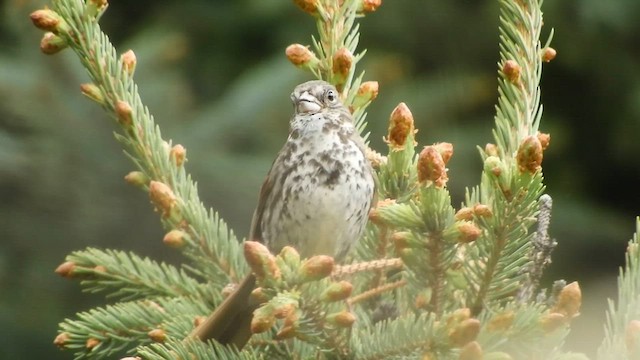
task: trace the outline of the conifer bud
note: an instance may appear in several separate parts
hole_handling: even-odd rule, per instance
[[[300,255],[296,249],[290,246],[286,246],[284,247],[283,247],[279,255],[278,256],[283,259],[284,263],[290,266],[291,267],[298,267],[300,263]]]
[[[70,261],[66,261],[60,265],[55,269],[55,273],[63,277],[67,278],[71,278],[73,277],[73,273],[76,267],[75,263]]]
[[[499,157],[495,156],[490,156],[485,159],[484,164],[484,171],[492,177],[496,178],[500,178],[506,171],[506,166]]]
[[[386,141],[389,145],[392,151],[399,151],[404,149],[406,141],[411,137],[411,141],[413,141],[413,135],[416,131],[414,125],[414,119],[411,112],[404,102],[400,102],[392,112],[390,116],[389,126]]]
[[[489,218],[493,216],[493,214],[489,206],[484,204],[476,204],[473,208],[473,212],[477,217],[488,218]]]
[[[469,207],[464,207],[459,210],[456,213],[454,217],[457,220],[465,220],[469,221],[473,219],[474,211],[474,209]]]
[[[353,56],[349,50],[343,47],[338,50],[333,56],[332,69],[337,89],[341,87],[339,85],[344,84],[350,72],[353,61]]]
[[[194,328],[196,328],[198,327],[206,321],[207,317],[203,316],[195,316],[193,320],[193,324]]]
[[[480,345],[477,341],[473,341],[466,344],[461,350],[459,356],[459,360],[483,360],[483,353],[482,349]]]
[[[526,137],[519,146],[516,157],[519,169],[523,172],[536,173],[541,167],[543,156],[543,150],[542,145],[537,136],[530,135]]]
[[[107,272],[107,268],[105,266],[101,265],[95,265],[93,269],[94,273],[105,273]]]
[[[153,329],[147,333],[148,337],[154,342],[156,342],[160,343],[165,341],[167,336],[165,331],[163,329],[155,328],[157,329]]]
[[[171,212],[177,203],[177,199],[170,187],[163,183],[158,181],[151,181],[149,185],[149,195],[152,202],[158,210],[162,212],[163,216],[168,216]]]
[[[487,326],[487,330],[496,332],[499,331],[505,331],[512,326],[515,316],[515,312],[509,310],[502,313],[498,314],[492,318]]]
[[[172,248],[180,249],[186,244],[185,237],[188,235],[184,231],[175,229],[170,231],[164,236],[163,241],[164,244]]]
[[[542,61],[547,62],[547,63],[551,61],[556,57],[557,53],[557,52],[554,48],[550,47],[545,47],[542,51]]]
[[[447,320],[447,327],[451,327],[460,323],[463,321],[471,318],[471,311],[470,309],[465,307],[466,308],[460,308],[455,310]]]
[[[429,289],[427,289],[422,291],[417,294],[414,300],[414,306],[418,309],[426,309],[430,303],[430,302],[432,298],[432,291]]]
[[[438,152],[440,153],[445,164],[446,165],[449,161],[451,158],[453,154],[453,145],[450,143],[444,142],[440,142],[442,143],[437,143],[433,145]]]
[[[315,67],[319,64],[319,60],[315,54],[306,46],[299,44],[292,44],[287,47],[285,51],[286,57],[291,63],[297,67],[305,69],[311,69]]]
[[[356,320],[355,316],[350,312],[345,310],[340,312],[327,315],[326,321],[331,324],[335,325],[339,327],[351,327]]]
[[[451,342],[456,346],[461,347],[472,341],[476,339],[479,333],[480,329],[480,324],[479,320],[472,318],[461,321],[461,323],[457,325],[449,335]]]
[[[638,340],[640,340],[640,320],[631,320],[628,324],[625,331],[625,344],[627,349],[631,354],[638,355],[636,351],[638,347]]]
[[[382,1],[383,0],[360,0],[360,2],[358,10],[360,12],[368,13],[376,11],[381,5]]]
[[[244,255],[247,262],[256,276],[259,280],[266,279],[279,279],[281,276],[281,272],[276,262],[275,256],[270,253],[266,246],[258,242],[252,241],[246,241],[244,244]]]
[[[499,156],[498,149],[498,148],[495,144],[489,143],[488,142],[485,146],[485,154],[489,156],[495,156],[495,157]]]
[[[552,332],[557,329],[561,326],[565,324],[567,319],[565,315],[556,312],[552,312],[543,315],[540,319],[540,325],[544,332],[548,333]]]
[[[68,333],[62,332],[64,333],[59,333],[55,338],[53,342],[54,344],[55,345],[60,348],[64,348],[67,342],[69,341],[70,337]]]
[[[556,312],[560,313],[564,315],[569,319],[579,315],[579,311],[581,306],[581,291],[578,282],[574,281],[563,288],[558,295],[556,303],[551,312]]]
[[[131,76],[133,76],[136,68],[137,60],[135,53],[130,49],[122,54],[120,58],[121,63],[122,61],[123,70]]]
[[[400,231],[394,232],[391,236],[391,240],[394,244],[397,251],[399,252],[404,249],[414,247],[416,242],[411,232],[407,231]]]
[[[46,32],[41,40],[40,45],[40,49],[44,54],[51,55],[55,54],[65,49],[68,45],[64,39],[56,35],[52,32]]]
[[[542,148],[542,150],[546,150],[548,147],[550,143],[550,135],[551,134],[538,132],[537,135],[537,137],[541,144]]]
[[[314,15],[317,13],[317,8],[318,0],[293,0],[294,4],[298,6],[300,9],[309,14]]]
[[[59,34],[62,32],[68,32],[68,26],[59,14],[52,10],[48,9],[41,9],[35,11],[30,14],[30,17],[34,25],[38,28],[42,30],[53,32],[55,34]]]
[[[377,98],[379,91],[379,85],[377,81],[368,81],[362,83],[359,87],[355,97],[352,105],[354,108],[358,108]]]
[[[135,186],[140,187],[147,185],[149,182],[149,178],[140,171],[133,171],[129,173],[128,173],[124,178],[126,182],[130,184]]]
[[[115,104],[114,109],[118,119],[119,123],[124,126],[127,127],[131,126],[133,122],[132,116],[133,110],[129,103],[121,100],[117,100]]]
[[[419,155],[417,166],[418,178],[419,182],[425,184],[423,183],[433,182],[437,188],[441,188],[445,186],[448,179],[446,165],[442,156],[436,147],[432,145],[433,146],[425,146]]]
[[[268,293],[267,295],[262,287],[256,287],[251,293],[251,299],[253,303],[260,304],[267,302],[270,298],[269,299]],[[227,296],[231,294],[230,292]]]
[[[297,335],[296,328],[293,326],[284,326],[276,333],[275,338],[278,340],[283,340],[292,338],[296,336]]]
[[[107,0],[87,0],[86,3],[86,13],[88,16],[95,17],[101,13],[105,11],[108,6],[108,4]]]
[[[322,300],[328,302],[334,302],[346,299],[352,294],[353,286],[350,282],[342,280],[342,281],[332,283],[326,288],[321,297]]]
[[[512,60],[508,60],[503,63],[502,72],[507,79],[509,81],[514,84],[519,84],[520,81],[521,71],[522,70],[520,66],[516,61]]]
[[[304,282],[314,281],[322,279],[328,276],[332,273],[334,266],[334,260],[332,257],[324,255],[316,255],[304,261],[300,269],[301,281]]]
[[[269,308],[269,306],[265,306],[260,308],[255,311],[251,323],[251,331],[253,334],[260,333],[264,332],[268,330],[274,325],[276,320]]]
[[[385,207],[395,205],[397,200],[388,198],[387,199],[381,200],[376,203],[375,207],[370,210],[368,216],[370,221],[371,221],[376,224],[381,225],[385,223],[380,214],[379,210]]]
[[[169,153],[170,159],[174,160],[173,161],[176,165],[178,167],[182,166],[186,159],[186,150],[182,145],[178,144],[175,144],[171,149]]]
[[[279,306],[275,306],[272,311],[273,311],[273,314],[276,319],[282,319],[286,318],[291,315],[291,314],[297,310],[297,304],[291,303],[293,302],[287,302],[289,303],[280,304]]]
[[[95,338],[90,338],[86,340],[85,346],[87,350],[91,350],[99,345],[100,345],[101,341]]]
[[[99,87],[94,84],[90,83],[85,83],[80,85],[80,87],[82,94],[86,96],[92,100],[102,105],[106,104],[105,103],[104,95],[103,94]]]

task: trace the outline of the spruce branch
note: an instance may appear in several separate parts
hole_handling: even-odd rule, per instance
[[[75,358],[79,359],[88,357],[97,358],[102,358],[134,349],[138,345],[148,343],[173,336],[181,338],[184,334],[169,334],[163,329],[166,321],[179,316],[184,321],[192,322],[196,314],[202,312],[204,307],[187,298],[171,298],[173,299],[142,300],[130,302],[124,302],[93,309],[87,312],[77,313],[77,319],[68,319],[60,324],[60,332],[55,342],[58,346],[75,352]]]
[[[636,232],[628,244],[625,256],[626,260],[624,269],[620,268],[618,279],[618,302],[609,299],[605,327],[605,337],[598,350],[598,359],[602,360],[611,359],[637,359],[640,354],[640,216],[636,220]]]
[[[499,97],[496,109],[494,136],[497,146],[490,144],[480,153],[485,163],[480,187],[467,193],[466,207],[472,208],[478,204],[486,204],[492,213],[492,217],[476,218],[483,231],[481,236],[475,244],[476,248],[466,253],[470,261],[465,262],[465,275],[469,284],[468,295],[473,311],[477,313],[495,301],[507,301],[516,295],[525,276],[519,269],[531,266],[532,236],[528,230],[536,220],[537,212],[536,204],[544,189],[541,171],[542,154],[548,143],[548,136],[537,133],[542,112],[540,102],[539,85],[542,68],[542,57],[540,39],[542,24],[541,1],[535,0],[520,1],[500,0],[500,28]]]
[[[143,358],[149,360],[163,360],[186,359],[211,360],[254,360],[265,359],[259,354],[249,349],[241,351],[214,343],[205,343],[198,341],[185,342],[177,340],[171,340],[161,344],[151,344],[138,348],[138,354]]]
[[[57,25],[51,30],[65,42],[77,55],[92,81],[81,86],[82,93],[99,104],[121,126],[122,132],[116,135],[116,139],[122,144],[128,157],[134,162],[139,172],[130,174],[127,180],[148,192],[153,203],[161,215],[161,222],[167,231],[178,230],[185,232],[183,253],[193,261],[192,268],[209,279],[217,279],[214,284],[220,289],[228,281],[222,279],[237,279],[247,271],[241,259],[238,241],[212,210],[207,211],[199,199],[196,186],[184,169],[187,153],[181,145],[173,146],[162,139],[161,133],[148,109],[143,104],[133,77],[136,61],[132,51],[127,51],[119,58],[116,51],[100,28],[97,21],[106,8],[106,2],[98,9],[90,2],[75,0],[52,0],[52,10],[40,10],[32,14],[32,20],[37,23],[35,14],[43,11],[57,19]]]
[[[132,300],[144,298],[187,296],[199,297],[208,301],[213,298],[216,302],[220,302],[220,295],[211,291],[211,286],[201,283],[189,276],[186,272],[168,264],[156,262],[147,258],[142,258],[134,254],[121,251],[107,250],[89,248],[82,251],[75,251],[65,259],[72,264],[73,270],[64,274],[68,277],[77,277],[82,279],[81,284],[89,292],[108,292],[107,297],[115,297],[124,300]]]

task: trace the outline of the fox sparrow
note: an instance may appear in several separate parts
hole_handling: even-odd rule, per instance
[[[310,81],[297,86],[291,95],[294,108],[288,139],[274,161],[260,192],[258,204],[253,217],[249,239],[264,242],[272,252],[278,252],[284,246],[293,246],[304,257],[322,254],[333,256],[337,260],[341,260],[362,234],[365,227],[375,191],[373,172],[364,152],[365,145],[354,126],[350,112],[341,102],[338,91],[331,85],[323,81]],[[255,277],[249,274],[204,323],[194,330],[193,335],[203,340],[214,338],[222,344],[234,344],[240,349],[250,338],[250,323],[256,306],[249,303],[249,296],[255,285]]]

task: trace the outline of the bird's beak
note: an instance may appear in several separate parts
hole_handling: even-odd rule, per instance
[[[301,113],[310,114],[317,113],[321,110],[322,106],[318,102],[316,98],[307,92],[303,92],[300,96],[296,101],[296,109],[297,113]]]

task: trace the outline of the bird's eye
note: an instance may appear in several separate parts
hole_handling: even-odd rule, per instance
[[[338,98],[336,91],[332,90],[328,90],[326,94],[326,100],[331,103],[335,102]]]

